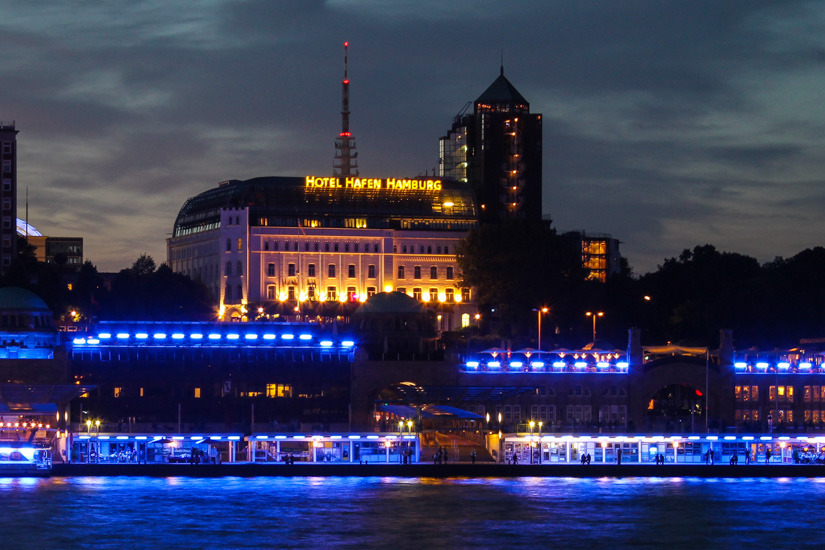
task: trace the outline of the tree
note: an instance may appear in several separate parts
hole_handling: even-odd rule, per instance
[[[581,252],[571,245],[571,241],[557,235],[549,224],[520,221],[506,221],[498,224],[484,224],[470,231],[457,248],[456,253],[462,285],[473,288],[476,301],[483,311],[494,311],[511,334],[523,333],[533,325],[535,317],[534,308],[549,306],[558,322],[568,317],[584,280],[585,272],[581,265]]]
[[[112,281],[111,290],[102,305],[100,317],[112,320],[155,320],[159,321],[206,320],[213,316],[209,291],[202,283],[194,281],[185,275],[175,273],[165,264],[156,269],[154,259],[143,253],[130,268],[121,270]]]

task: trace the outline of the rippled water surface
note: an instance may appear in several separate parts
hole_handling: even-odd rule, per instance
[[[825,518],[825,479],[692,479],[670,478],[597,479],[522,478],[518,479],[289,478],[162,479],[115,477],[103,478],[82,477],[41,479],[0,479],[0,545],[4,548],[315,548],[583,548],[606,549],[627,547],[646,548],[822,548],[820,527]]]

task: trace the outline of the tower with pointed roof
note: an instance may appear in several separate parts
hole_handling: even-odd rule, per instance
[[[439,161],[440,175],[468,182],[475,191],[481,222],[509,219],[542,220],[542,114],[531,114],[529,103],[507,79],[502,66],[499,77],[472,103],[472,113],[469,102],[455,118],[451,130],[439,140]]]

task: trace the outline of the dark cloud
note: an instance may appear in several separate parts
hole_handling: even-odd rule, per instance
[[[84,236],[89,258],[103,269],[119,270],[144,251],[165,260],[165,240],[181,204],[189,197],[225,179],[326,172],[332,168],[333,141],[339,130],[343,40],[350,40],[351,127],[358,143],[362,174],[418,175],[437,166],[437,139],[447,131],[454,116],[496,78],[503,51],[505,74],[544,117],[545,210],[559,227],[609,233],[623,241],[623,250],[639,274],[683,250],[705,242],[767,260],[816,245],[825,225],[814,205],[821,204],[824,120],[822,104],[825,8],[816,1],[724,0],[602,2],[557,0],[501,3],[492,0],[388,2],[370,0],[256,1],[214,0],[191,5],[149,0],[141,2],[0,4],[0,120],[16,120],[20,131],[20,184],[30,187],[30,221],[45,233]]]

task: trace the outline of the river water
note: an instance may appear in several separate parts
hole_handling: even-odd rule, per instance
[[[0,478],[0,544],[4,549],[61,548],[379,548],[399,549],[476,548],[567,548],[578,549],[653,548],[727,548],[739,550],[755,548],[822,548],[821,524],[825,518],[825,479],[722,479],[660,478],[594,479],[550,478],[491,479],[323,478],[225,478],[219,479],[104,477],[21,479]]]

